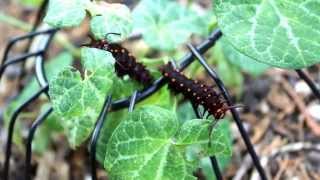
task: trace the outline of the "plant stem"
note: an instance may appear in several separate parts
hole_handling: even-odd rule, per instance
[[[72,44],[68,38],[67,38],[66,34],[58,32],[55,38],[54,37],[54,41],[55,41],[68,51],[76,58],[80,58],[80,49]]]
[[[10,25],[25,31],[29,31],[33,28],[32,27],[31,25],[20,20],[12,16],[6,14],[2,12],[0,12],[0,22],[2,22]]]

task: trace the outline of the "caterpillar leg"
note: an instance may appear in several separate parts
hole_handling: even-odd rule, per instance
[[[198,106],[192,102],[190,100],[190,104],[191,103],[195,113],[198,119],[199,118],[203,118],[203,114],[200,114],[199,109],[198,111]]]

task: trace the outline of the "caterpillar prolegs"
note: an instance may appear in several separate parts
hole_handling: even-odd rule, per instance
[[[230,109],[230,108],[225,102],[222,96],[211,87],[202,83],[199,83],[198,81],[187,78],[187,77],[173,67],[172,63],[169,63],[161,68],[162,73],[164,77],[167,81],[170,89],[177,93],[182,93],[185,97],[191,101],[193,105],[197,106],[202,105],[206,111],[216,119],[220,119],[224,118],[226,111]]]

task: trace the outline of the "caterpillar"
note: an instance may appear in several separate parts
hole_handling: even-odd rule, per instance
[[[150,73],[143,64],[136,61],[136,59],[128,50],[117,43],[109,43],[106,39],[100,40],[99,41],[95,40],[91,37],[92,41],[89,45],[92,47],[108,51],[112,54],[116,61],[115,66],[115,70],[117,74],[119,77],[123,77],[125,75],[129,75],[129,77],[135,80],[145,86],[149,85],[153,82],[153,78]],[[113,33],[109,33],[105,35],[107,36],[110,34],[119,35],[121,34]]]
[[[173,67],[172,63],[169,63],[164,66],[160,68],[163,76],[168,83],[170,89],[177,93],[182,93],[186,98],[190,100],[193,105],[197,106],[202,105],[206,111],[216,119],[220,119],[224,118],[226,111],[231,108],[225,102],[222,96],[211,87],[202,83],[199,83],[198,81],[187,78],[187,77]]]

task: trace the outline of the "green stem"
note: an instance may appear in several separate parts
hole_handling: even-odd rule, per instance
[[[75,47],[70,41],[65,34],[61,33],[57,33],[56,37],[55,35],[54,41],[60,45],[68,51],[75,57],[78,58],[80,57],[80,53],[79,48]],[[32,29],[32,25],[31,25],[20,20],[16,18],[6,14],[0,12],[0,22],[2,22],[12,26],[20,29],[24,31],[29,31]]]
[[[72,44],[65,34],[61,33],[57,33],[56,38],[55,36],[54,41],[61,45],[64,48],[68,51],[76,58],[80,58],[80,49]]]
[[[0,22],[2,22],[10,25],[25,31],[29,31],[33,28],[32,27],[31,25],[20,20],[14,17],[7,15],[2,12],[0,12]]]

